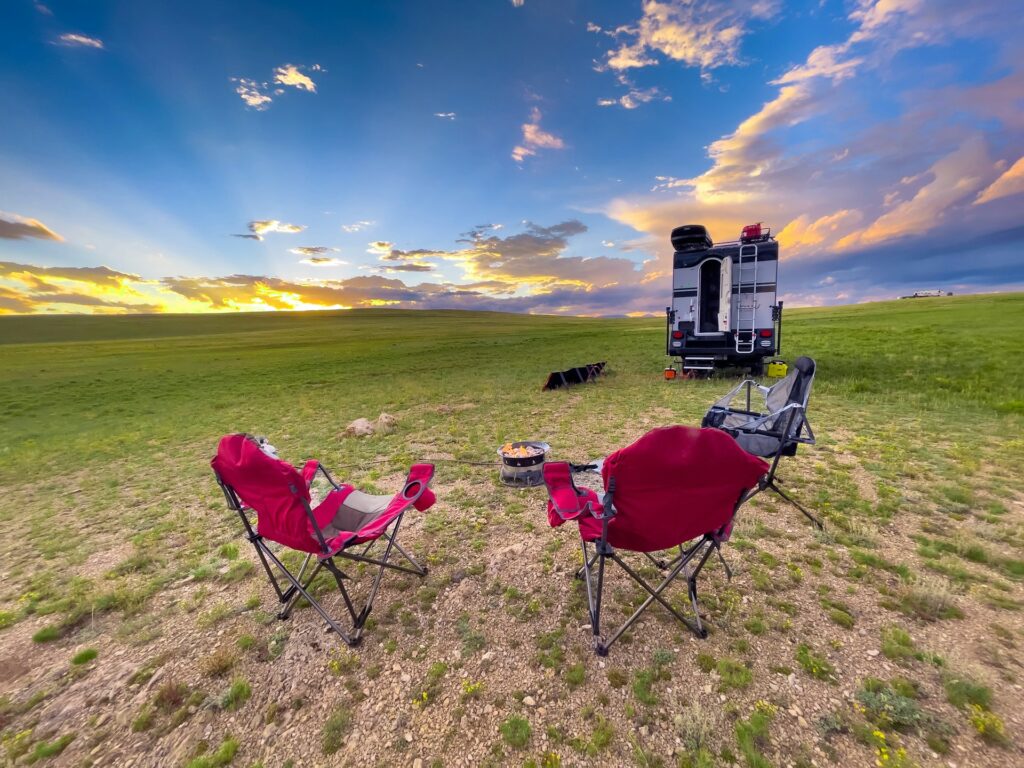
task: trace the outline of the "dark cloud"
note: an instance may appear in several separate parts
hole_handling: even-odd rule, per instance
[[[30,296],[24,293],[0,286],[0,310],[13,313],[30,313],[34,310],[35,305]]]
[[[389,265],[384,268],[389,272],[429,272],[434,270],[434,265],[418,263],[412,262],[414,263],[408,263]]]
[[[62,237],[38,220],[0,211],[0,239],[11,239],[15,240],[33,238],[57,241],[63,241]]]
[[[972,290],[996,290],[1004,286],[1024,283],[1024,225],[976,237],[967,232],[950,230],[941,234],[910,238],[864,250],[824,255],[818,258],[785,261],[780,265],[779,280],[780,290],[791,298],[807,303],[847,303],[867,299],[891,298],[918,290],[929,289],[955,290],[965,286]]]
[[[314,257],[324,254],[338,251],[339,249],[325,246],[300,246],[289,249],[292,254]],[[310,261],[314,262],[318,260],[311,257]]]
[[[389,251],[381,253],[380,260],[385,261],[395,261],[418,260],[426,258],[443,258],[451,255],[451,252],[426,249],[418,249],[406,251],[397,249],[392,249]],[[382,242],[380,245],[391,245]]]
[[[50,279],[63,279],[96,284],[114,288],[119,287],[123,282],[139,280],[139,276],[113,270],[105,266],[91,267],[43,267],[6,262],[0,262],[0,277],[22,276],[38,284],[44,284]]]

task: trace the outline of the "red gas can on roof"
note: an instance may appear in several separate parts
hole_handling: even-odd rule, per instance
[[[747,241],[750,240],[755,240],[761,238],[762,232],[761,223],[759,223],[748,225],[742,228],[741,240]]]

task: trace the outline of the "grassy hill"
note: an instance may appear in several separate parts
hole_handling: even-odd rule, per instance
[[[1023,458],[1024,294],[1003,294],[786,311],[782,356],[811,355],[820,365],[810,415],[820,443],[788,463],[782,477],[829,525],[817,536],[794,511],[760,498],[746,512],[726,553],[737,575],[730,583],[716,567],[702,597],[714,635],[694,641],[654,610],[602,666],[588,649],[581,598],[567,575],[579,558],[571,530],[546,527],[543,491],[505,489],[491,468],[441,462],[435,486],[440,502],[427,514],[408,518],[403,540],[432,564],[430,577],[387,579],[364,647],[351,653],[320,632],[313,613],[299,610],[289,623],[274,622],[269,590],[216,489],[207,463],[219,436],[232,430],[266,434],[290,462],[314,456],[360,487],[391,493],[408,463],[425,458],[488,461],[507,439],[545,438],[558,458],[581,459],[608,452],[665,423],[694,424],[730,381],[665,382],[662,320],[598,320],[481,313],[378,310],[292,314],[114,317],[0,317],[0,558],[0,726],[9,756],[54,748],[68,764],[142,757],[140,764],[178,764],[238,741],[236,764],[317,763],[351,731],[385,733],[373,749],[347,744],[332,760],[357,764],[545,764],[671,764],[842,762],[866,765],[900,745],[919,764],[945,765],[942,749],[953,748],[958,766],[1021,762],[1022,727],[1012,686],[1021,672],[1024,493],[1018,472]],[[597,384],[551,393],[539,392],[548,371],[605,359],[610,373]],[[395,433],[356,439],[342,435],[346,423],[384,411],[399,418]],[[512,716],[531,723],[525,745],[497,730]],[[612,611],[627,611],[637,596],[618,584]],[[225,703],[227,691],[251,689],[237,712]],[[428,709],[410,703],[428,686],[438,699]],[[992,737],[994,716],[1005,720],[1006,739]],[[90,648],[99,656],[76,665],[70,658]]]

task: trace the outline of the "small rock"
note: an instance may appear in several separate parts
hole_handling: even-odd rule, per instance
[[[413,733],[406,731],[403,736],[404,740],[408,743],[412,743],[413,739]]]
[[[523,698],[523,703],[525,706],[532,707],[536,706],[536,700],[531,696],[527,696]]]
[[[355,437],[368,436],[374,434],[375,429],[373,423],[369,420],[365,418],[358,418],[350,423],[346,428],[344,432],[345,436],[351,436]]]

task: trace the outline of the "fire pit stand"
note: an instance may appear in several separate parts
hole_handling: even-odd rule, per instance
[[[502,448],[496,450],[502,461],[500,473],[500,479],[504,484],[516,487],[533,487],[543,485],[543,465],[550,450],[550,445],[544,442],[532,441],[519,441],[511,443],[512,450],[523,448],[536,451],[533,455],[521,456],[506,454]]]

